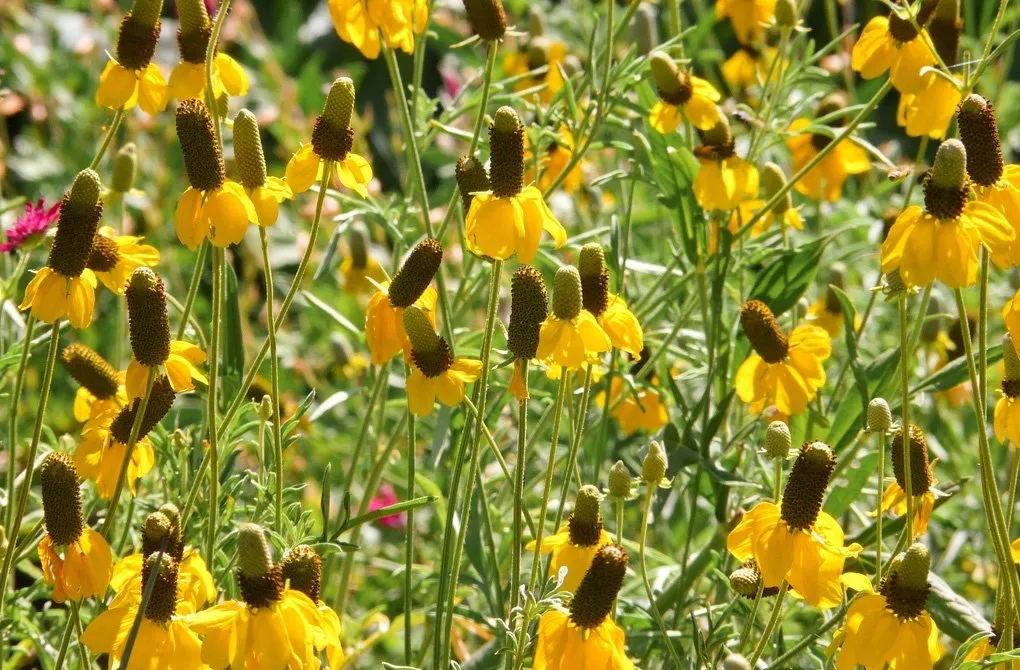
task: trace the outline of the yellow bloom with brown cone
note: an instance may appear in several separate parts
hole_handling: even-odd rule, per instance
[[[65,454],[50,452],[40,467],[40,474],[46,534],[40,542],[38,550],[43,577],[53,588],[52,599],[58,603],[68,600],[79,602],[85,598],[104,595],[110,582],[113,565],[112,552],[104,537],[84,524],[78,473],[71,459]]]
[[[632,670],[635,666],[627,656],[624,631],[609,617],[625,576],[628,560],[626,552],[618,545],[609,544],[599,548],[567,608],[557,605],[542,615],[538,628],[538,636],[533,667],[537,670],[573,670],[577,668],[598,668],[606,670]]]
[[[827,333],[815,325],[800,325],[788,336],[783,332],[771,310],[762,302],[754,300],[745,302],[741,310],[741,326],[754,351],[739,367],[735,380],[736,392],[742,401],[750,404],[751,411],[757,413],[773,404],[782,415],[791,416],[803,413],[826,379],[824,362],[831,355],[831,342]]]
[[[198,345],[174,339],[170,344],[170,354],[159,369],[166,374],[174,391],[180,393],[196,389],[196,382],[204,385],[208,385],[208,379],[198,367],[208,359],[206,354]],[[126,388],[128,397],[132,399],[139,397],[144,393],[149,367],[139,362],[133,355],[126,374]]]
[[[626,382],[621,377],[613,377],[608,396],[608,406],[605,392],[600,392],[596,397],[596,404],[601,407],[610,407],[611,416],[616,419],[622,432],[628,436],[643,430],[650,434],[656,433],[669,423],[669,414],[661,393],[651,386],[641,387],[633,391],[626,387]]]
[[[605,261],[605,251],[600,243],[588,243],[583,246],[578,258],[578,273],[580,277],[583,308],[592,315],[609,338],[612,346],[628,353],[635,357],[639,357],[644,349],[643,330],[635,315],[631,312],[623,298],[609,290],[610,277]]]
[[[330,166],[330,179],[336,178],[346,187],[364,197],[368,196],[367,185],[373,178],[372,168],[365,158],[351,151],[354,140],[354,132],[350,125],[354,107],[355,91],[352,80],[344,76],[333,82],[322,113],[316,120],[310,143],[300,147],[287,164],[285,175],[286,183],[294,193],[302,193],[308,190],[323,177],[324,166]]]
[[[341,39],[353,45],[368,59],[377,59],[382,43],[394,49],[399,49],[409,54],[414,51],[414,35],[424,32],[428,19],[428,0],[328,0],[327,4],[334,28]]]
[[[684,118],[700,130],[710,130],[721,117],[716,104],[721,98],[720,94],[709,82],[679,70],[673,59],[663,52],[657,50],[649,58],[652,76],[660,97],[649,113],[649,124],[657,131],[664,134],[674,132]]]
[[[254,206],[241,185],[227,179],[221,149],[216,137],[208,110],[202,101],[189,98],[181,103],[176,112],[176,128],[190,184],[179,199],[174,216],[175,227],[179,240],[193,251],[207,238],[217,247],[226,247],[238,243],[243,239],[249,223],[259,219]]]
[[[192,629],[204,638],[201,649],[201,660],[216,670],[228,667],[279,670],[286,668],[316,668],[318,664],[315,654],[315,643],[321,641],[320,617],[314,602],[302,592],[285,587],[279,565],[274,565],[262,529],[252,524],[245,524],[238,535],[238,563],[237,577],[242,596],[242,600],[229,600],[186,617]]]
[[[169,83],[170,94],[179,100],[202,99],[205,94],[206,81],[205,62],[213,25],[203,0],[177,0],[176,5],[179,17],[178,46],[181,59],[171,72]],[[244,96],[248,91],[250,83],[247,73],[233,58],[219,51],[217,45],[212,65],[213,98],[218,99],[224,94],[231,96]]]
[[[71,188],[62,200],[54,238],[46,265],[38,270],[27,286],[19,310],[31,309],[32,316],[48,324],[66,317],[74,328],[84,328],[90,325],[95,305],[96,276],[87,266],[104,206],[100,197],[102,185],[97,173],[90,168],[78,173]]]
[[[976,283],[980,246],[986,246],[993,257],[1007,253],[1015,237],[1015,230],[994,207],[983,202],[970,200],[965,170],[966,154],[963,144],[957,140],[946,140],[939,148],[933,167],[924,179],[925,207],[910,206],[897,218],[881,247],[881,267],[883,274],[897,270],[906,285],[923,286],[938,279],[951,288],[959,288]]]
[[[430,284],[441,264],[443,253],[442,245],[434,239],[426,239],[415,246],[391,282],[381,284],[366,307],[365,333],[373,364],[382,365],[402,351],[410,357],[411,345],[404,327],[403,310],[413,305],[423,312],[434,328],[438,294]]]
[[[508,78],[518,78],[513,85],[513,90],[519,92],[543,86],[534,96],[544,105],[549,104],[565,84],[561,69],[569,66],[567,44],[561,40],[538,34],[515,50],[511,50],[504,56],[502,64],[504,74]],[[542,68],[545,70],[529,77],[525,75]]]
[[[824,200],[834,202],[840,198],[843,186],[848,176],[866,173],[871,169],[871,164],[865,151],[850,139],[843,139],[794,185],[795,190],[813,200]],[[791,135],[786,141],[791,157],[793,171],[798,172],[808,164],[818,153],[832,142],[833,138],[820,133],[802,132],[813,124],[808,118],[798,118],[790,126],[788,131]]]
[[[902,94],[897,111],[897,123],[905,128],[907,136],[916,137],[927,136],[933,139],[941,139],[945,137],[962,96],[960,82],[940,72],[932,72],[926,76],[923,88],[915,94]]]
[[[524,186],[524,128],[518,115],[512,108],[505,106],[497,110],[490,131],[490,174],[491,190],[474,193],[465,220],[465,235],[468,251],[484,257],[505,260],[516,254],[521,263],[530,263],[537,251],[544,231],[552,237],[557,249],[566,242],[566,231],[548,207],[541,192],[534,185]]]
[[[844,546],[844,533],[838,522],[820,509],[829,479],[835,467],[835,460],[828,446],[819,441],[803,445],[792,469],[780,503],[760,502],[747,512],[727,538],[727,548],[740,562],[753,558],[757,561],[765,587],[778,587],[785,581],[810,605],[824,609],[838,606],[843,600],[843,585],[840,579],[846,558],[858,554],[860,545]]]
[[[551,554],[550,570],[554,575],[563,568],[567,569],[559,589],[571,592],[576,591],[599,549],[604,546],[612,544],[612,538],[604,529],[600,507],[602,495],[595,486],[585,485],[580,488],[572,514],[556,534],[542,539],[540,553]],[[536,545],[536,541],[532,541],[524,548],[528,551],[533,551]]]
[[[999,393],[1000,397],[996,403],[994,411],[994,429],[996,437],[1001,443],[1005,444],[1007,439],[1015,445],[1020,445],[1020,359],[1015,348],[1012,330],[1003,337],[1002,349],[1003,353],[1003,373]]]
[[[130,276],[138,267],[153,267],[158,265],[160,257],[159,251],[155,247],[141,243],[142,236],[117,235],[111,226],[102,226],[97,232],[87,266],[108,289],[119,295],[123,294]]]
[[[324,650],[330,668],[339,668],[343,666],[344,660],[343,648],[340,637],[342,632],[340,620],[336,612],[321,600],[321,579],[322,561],[315,549],[309,545],[299,545],[287,551],[281,562],[281,577],[290,588],[303,593],[317,606],[322,637],[321,641],[316,643],[316,647]]]
[[[409,407],[416,416],[423,417],[430,414],[437,398],[444,406],[455,407],[463,400],[466,384],[476,381],[480,375],[482,363],[478,360],[454,357],[446,341],[435,332],[433,324],[423,311],[412,305],[403,310],[402,318],[411,349],[411,367],[406,386]]]
[[[883,581],[878,593],[863,593],[853,600],[847,612],[845,628],[834,638],[834,645],[841,645],[836,659],[836,670],[852,670],[860,665],[869,670],[880,670],[886,666],[900,670],[931,670],[934,664],[944,654],[937,627],[925,608],[929,592],[928,577],[930,560],[927,549],[919,543],[915,543],[904,553],[894,559],[890,573]]]
[[[715,7],[715,15],[717,20],[729,19],[738,41],[743,45],[759,42],[764,34],[766,24],[772,20],[775,14],[777,4],[776,0],[717,0]]]
[[[91,417],[112,409],[119,409],[128,403],[124,383],[124,373],[116,371],[113,366],[92,349],[82,343],[74,343],[64,348],[60,356],[60,362],[69,375],[79,384],[73,404],[73,415],[78,422],[87,422]]]
[[[556,272],[553,288],[553,310],[541,326],[536,357],[571,370],[579,369],[583,364],[597,361],[599,354],[609,351],[612,346],[609,336],[588,310],[583,309],[581,279],[577,269],[572,266],[563,266]]]
[[[927,442],[923,432],[918,426],[911,424],[909,431],[910,466],[914,516],[912,526],[915,538],[925,533],[934,508],[936,497],[935,480],[932,473],[933,464],[929,464]],[[903,429],[897,429],[893,436],[890,447],[895,478],[887,488],[882,498],[880,509],[882,513],[892,509],[900,516],[907,514],[906,481],[903,447]]]
[[[176,560],[167,554],[153,554],[145,563],[142,578],[134,585],[138,590],[137,597],[123,599],[92,620],[81,636],[81,641],[96,654],[108,654],[111,667],[116,667],[123,656],[142,602],[141,588],[152,573],[156,572],[152,595],[140,619],[129,662],[128,668],[157,668],[169,670],[189,670],[202,667],[201,642],[186,618],[192,611],[191,603],[177,599],[177,587],[179,568]]]
[[[728,211],[737,208],[743,201],[757,196],[759,189],[759,174],[757,168],[740,157],[735,152],[734,140],[727,120],[720,114],[718,121],[708,130],[703,133],[703,143],[695,152],[700,164],[693,186],[695,197],[703,209],[710,211]]]
[[[892,83],[901,93],[916,94],[924,88],[925,80],[922,69],[936,65],[935,49],[926,30],[918,31],[908,19],[894,11],[887,17],[878,16],[869,21],[853,49],[851,57],[851,67],[865,79],[873,79],[889,71]],[[937,3],[922,2],[922,13],[916,17],[919,26],[923,26]]]
[[[162,0],[136,0],[131,11],[124,15],[118,35],[116,58],[111,57],[101,74],[95,97],[96,104],[111,109],[129,109],[137,105],[147,114],[154,115],[164,110],[168,100],[167,83],[159,67],[151,62],[159,37]]]

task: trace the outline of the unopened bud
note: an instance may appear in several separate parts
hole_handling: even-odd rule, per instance
[[[668,467],[668,459],[664,448],[658,441],[652,440],[649,445],[648,451],[643,461],[641,477],[644,482],[652,487],[660,485],[665,478]]]
[[[620,500],[625,500],[631,498],[634,479],[626,465],[622,460],[618,460],[609,471],[608,486],[609,495],[614,498]]]
[[[114,158],[111,186],[112,191],[123,194],[129,192],[134,187],[137,170],[137,149],[135,143],[126,143],[117,153]]]
[[[776,420],[770,423],[766,430],[764,445],[764,451],[767,457],[774,460],[778,460],[787,458],[792,446],[792,438],[790,430],[785,422]]]
[[[247,188],[252,189],[265,185],[267,171],[265,158],[258,125],[256,118],[249,110],[241,109],[235,117],[233,127],[234,153],[240,183]]]
[[[890,430],[892,423],[892,417],[890,408],[886,400],[880,397],[870,400],[867,410],[867,430],[870,432],[885,433]]]

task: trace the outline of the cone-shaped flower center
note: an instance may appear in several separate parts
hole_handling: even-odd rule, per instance
[[[98,399],[109,399],[116,396],[119,384],[116,371],[111,364],[104,359],[96,352],[87,346],[79,343],[75,343],[66,347],[61,354],[61,363],[74,380]]]
[[[771,364],[775,364],[785,360],[789,352],[789,347],[787,338],[770,308],[764,303],[758,300],[751,300],[744,303],[741,309],[740,320],[741,326],[753,349],[762,359]]]
[[[47,531],[53,544],[59,546],[68,545],[78,540],[84,529],[82,514],[82,503],[77,469],[68,455],[50,451],[40,467],[40,476],[44,517]]]
[[[315,154],[326,160],[339,161],[345,160],[353,145],[354,133],[350,125],[354,109],[355,91],[352,79],[342,76],[334,81],[327,97],[322,113],[316,120],[311,139]]]
[[[131,70],[145,70],[155,53],[160,30],[159,18],[162,7],[162,0],[138,0],[132,10],[124,15],[118,35],[116,50],[117,60],[122,67]]]
[[[485,41],[494,41],[502,39],[507,29],[507,20],[502,0],[463,0],[468,20],[474,33],[481,39]]]
[[[141,421],[137,438],[141,439],[154,429],[157,424],[168,414],[173,405],[176,395],[166,375],[162,375],[153,382],[152,390]],[[142,398],[135,398],[131,405],[122,409],[113,420],[110,427],[110,433],[114,439],[123,444],[128,444],[130,440],[130,435]]]
[[[315,549],[308,545],[297,545],[286,554],[281,562],[281,572],[284,582],[289,584],[290,588],[305,593],[313,602],[317,602],[320,598],[322,561]]]
[[[147,267],[140,267],[133,272],[125,292],[128,310],[130,341],[135,359],[144,366],[152,367],[165,363],[169,356],[171,331],[166,305],[166,295],[163,281],[157,274]]]
[[[609,288],[609,275],[606,267],[603,247],[597,243],[589,243],[582,247],[578,262],[578,269],[581,279],[583,304],[584,308],[596,317],[601,316],[608,306]]]
[[[462,201],[464,212],[467,213],[470,208],[474,193],[491,190],[490,182],[484,167],[479,160],[472,156],[464,155],[456,162],[455,173],[457,182]]]
[[[516,111],[512,107],[505,106],[498,109],[494,117],[494,122],[490,129],[490,178],[493,194],[499,198],[509,198],[517,196],[523,190],[524,170],[524,128]]]
[[[912,493],[915,497],[927,492],[932,483],[928,457],[928,447],[924,433],[918,426],[911,424],[909,430],[910,468]],[[894,433],[891,444],[891,451],[895,478],[901,489],[906,490],[906,475],[903,450],[903,432],[902,427]]]
[[[570,619],[577,626],[590,629],[598,627],[605,619],[611,611],[624,579],[629,558],[623,548],[617,545],[605,545],[596,552],[591,564],[578,587],[570,604]]]
[[[573,512],[568,520],[568,529],[571,543],[576,546],[582,546],[589,547],[598,544],[603,525],[600,507],[603,496],[594,485],[585,485],[579,490]]]
[[[927,549],[922,543],[914,543],[905,553],[894,559],[892,570],[881,584],[880,593],[886,598],[887,606],[899,619],[904,621],[913,619],[921,615],[925,609],[930,589],[928,581],[930,566],[930,557]]]
[[[176,611],[177,597],[177,586],[179,570],[177,561],[171,555],[155,553],[147,557],[143,566],[142,575],[142,586],[143,592],[151,577],[155,581],[151,595],[145,610],[145,616],[152,622],[164,625],[169,623]]]
[[[217,142],[211,118],[208,109],[204,103],[197,99],[188,99],[181,102],[176,113],[176,129],[190,183],[193,188],[199,191],[211,191],[220,187],[226,179],[224,163],[219,143]]]
[[[426,239],[419,243],[411,252],[400,269],[394,277],[388,289],[390,303],[395,307],[409,307],[419,299],[433,279],[440,266],[443,256],[443,250],[441,244],[435,239]]]
[[[967,153],[962,142],[954,138],[942,143],[937,152],[934,162],[923,183],[926,212],[939,220],[950,220],[959,217],[968,199],[967,178]]]
[[[571,321],[579,316],[582,308],[582,291],[580,275],[576,267],[570,266],[564,266],[559,268],[554,278],[553,291],[553,312],[556,318],[566,321]]]
[[[655,51],[649,58],[652,76],[660,98],[667,103],[678,106],[685,105],[691,98],[693,94],[693,85],[689,76],[685,73],[680,72],[674,60],[667,53],[660,51]]]
[[[966,165],[969,176],[979,186],[991,186],[1001,179],[1004,169],[1004,164],[996,114],[990,102],[975,93],[967,96],[960,105],[957,116],[960,137],[966,149]]]
[[[90,257],[99,222],[102,216],[103,206],[100,196],[102,185],[98,174],[89,168],[78,173],[69,192],[65,196],[61,204],[54,238],[47,263],[50,268],[64,276],[71,278],[80,276],[86,267]]]
[[[234,152],[240,183],[247,188],[251,189],[264,185],[266,180],[267,168],[258,125],[256,118],[250,111],[243,109],[238,112],[234,120],[233,130]]]
[[[806,531],[813,526],[821,509],[825,491],[831,475],[835,468],[835,459],[829,447],[824,442],[814,441],[803,446],[791,470],[781,503],[781,516],[790,529]]]
[[[281,598],[283,589],[280,567],[273,564],[271,551],[262,528],[255,524],[247,523],[239,529],[237,546],[238,556],[237,563],[238,567],[237,576],[243,600],[252,608],[267,607]]]
[[[413,305],[406,308],[403,313],[403,321],[405,330],[411,343],[411,357],[416,367],[428,378],[435,378],[447,371],[452,365],[454,361],[448,345],[445,340],[436,333],[424,313]]]
[[[511,282],[511,312],[509,321],[507,347],[519,359],[531,359],[535,357],[538,348],[541,325],[548,316],[547,293],[545,282],[540,272],[532,266],[524,265],[514,272]]]

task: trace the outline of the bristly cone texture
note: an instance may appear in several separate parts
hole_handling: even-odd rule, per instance
[[[66,546],[78,540],[84,529],[82,513],[82,504],[78,473],[71,458],[65,454],[50,451],[40,467],[40,478],[44,517],[47,532],[53,544],[59,546]]]
[[[781,503],[781,517],[792,530],[808,530],[813,526],[821,509],[826,489],[836,464],[834,456],[828,446],[824,442],[817,441],[804,444],[791,470]]]
[[[991,103],[976,94],[970,94],[962,101],[958,109],[957,118],[960,137],[966,149],[966,169],[972,181],[980,186],[992,186],[1000,180],[1004,171],[1004,162],[996,115]]]
[[[439,241],[430,238],[422,241],[413,249],[391,282],[388,291],[390,302],[394,307],[408,307],[420,298],[435,276],[439,269],[443,256],[443,250]]]
[[[598,627],[611,612],[626,573],[628,562],[628,555],[620,545],[605,545],[597,551],[590,566],[585,574],[570,603],[570,618],[574,624],[582,628],[591,629]]]
[[[930,472],[927,441],[923,432],[917,425],[911,424],[909,430],[910,467],[912,495],[917,496],[928,491],[932,484],[932,477]],[[904,461],[903,436],[903,431],[901,427],[894,433],[891,444],[891,453],[895,478],[902,490],[906,492],[906,470]]]
[[[773,312],[766,304],[758,300],[751,300],[744,303],[741,309],[740,320],[742,329],[756,353],[768,363],[773,364],[779,363],[787,357],[789,350],[788,340]]]

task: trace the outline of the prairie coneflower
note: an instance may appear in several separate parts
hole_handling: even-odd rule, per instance
[[[609,351],[612,346],[612,341],[590,312],[583,307],[581,276],[574,266],[564,266],[557,271],[553,286],[553,309],[542,325],[540,331],[537,358],[573,370],[597,361],[599,354]]]
[[[183,341],[171,340],[169,319],[166,306],[166,295],[162,278],[148,268],[140,268],[132,274],[126,293],[132,356],[126,375],[126,386],[129,399],[143,395],[149,369],[154,367],[165,373],[173,391],[178,393],[193,390],[195,380],[206,385],[209,380],[195,367],[206,360],[206,355],[199,347]]]
[[[578,271],[581,280],[582,294],[582,305],[595,319],[609,337],[613,347],[627,352],[636,357],[640,356],[644,348],[643,332],[639,322],[630,310],[622,297],[609,291],[609,274],[605,262],[604,248],[599,243],[588,243],[582,247],[578,260]]]
[[[404,328],[410,343],[411,370],[406,385],[409,407],[416,416],[423,417],[431,413],[436,399],[448,407],[454,407],[463,400],[466,384],[476,381],[481,373],[481,361],[454,357],[446,341],[436,333],[431,321],[422,310],[412,305],[404,309],[402,317]]]
[[[116,58],[111,58],[101,74],[95,100],[97,105],[112,109],[132,108],[137,104],[147,114],[154,115],[164,110],[168,101],[167,83],[159,67],[151,61],[155,53],[160,31],[160,16],[162,9],[162,0],[135,0],[131,11],[125,14],[120,27],[116,48]]]
[[[717,20],[729,19],[737,39],[741,44],[752,44],[760,41],[765,31],[765,25],[771,21],[775,14],[777,4],[776,0],[718,0],[715,6],[715,14]]]
[[[192,629],[204,637],[200,660],[218,670],[224,668],[263,668],[267,670],[282,670],[288,666],[297,668],[316,667],[315,643],[321,641],[320,615],[315,603],[302,591],[286,587],[281,574],[281,566],[273,564],[269,547],[261,527],[247,523],[240,530],[237,537],[238,546],[237,579],[242,598],[223,602],[187,617]]]
[[[986,246],[993,257],[1008,253],[1016,232],[997,209],[984,202],[968,200],[969,191],[965,169],[966,151],[960,140],[946,140],[939,148],[932,168],[923,180],[925,206],[910,206],[899,215],[881,247],[881,269],[885,274],[898,269],[902,280],[909,286],[924,286],[934,280],[941,280],[950,288],[959,288],[976,283],[981,244]]]
[[[315,645],[324,649],[329,668],[341,668],[344,663],[343,647],[340,639],[341,631],[341,622],[335,611],[320,599],[322,563],[321,558],[314,548],[308,545],[298,545],[287,552],[281,561],[281,577],[288,588],[304,593],[316,605],[319,615],[319,623],[322,633],[322,642]]]
[[[347,246],[348,252],[340,266],[340,272],[343,290],[353,295],[369,295],[375,292],[377,286],[386,281],[386,274],[379,262],[370,254],[369,240],[365,231],[356,225],[349,233]]]
[[[53,587],[52,599],[59,603],[69,600],[79,602],[85,598],[104,595],[110,582],[113,566],[112,552],[105,539],[98,533],[84,524],[78,473],[71,459],[62,453],[50,452],[40,467],[40,475],[46,534],[39,543],[38,550],[44,580]]]
[[[722,77],[731,91],[738,92],[756,85],[761,81],[765,80],[771,61],[777,56],[774,49],[769,48],[764,50],[746,45],[741,45],[735,52],[728,57],[720,67]]]
[[[562,69],[568,66],[568,47],[562,40],[540,35],[535,36],[515,50],[510,50],[503,60],[503,70],[506,77],[520,77],[513,85],[514,90],[520,92],[539,86],[544,86],[535,96],[544,105],[548,105],[565,84]],[[523,76],[541,68],[545,70],[530,77]]]
[[[429,285],[440,267],[443,255],[442,245],[434,239],[426,239],[415,246],[391,282],[383,283],[370,300],[366,308],[365,333],[373,364],[382,365],[402,351],[406,357],[410,355],[411,346],[404,327],[403,310],[413,305],[420,309],[434,326],[435,320],[434,314],[438,297],[437,291]]]
[[[843,597],[843,587],[840,580],[845,560],[859,551],[859,545],[844,546],[844,533],[838,522],[821,509],[826,487],[835,466],[835,459],[829,447],[821,442],[810,442],[802,447],[792,468],[780,503],[760,502],[745,515],[727,538],[727,549],[739,560],[744,561],[753,558],[757,561],[765,588],[781,586],[784,580],[813,607],[828,608],[840,605]]]
[[[118,410],[112,409],[93,417],[83,428],[81,439],[73,455],[75,465],[82,475],[95,480],[97,493],[101,498],[108,499],[113,495],[126,453],[131,431],[141,400],[137,397],[131,405]],[[151,443],[146,436],[165,416],[173,405],[175,394],[166,376],[155,380],[146,410],[140,424],[140,428],[127,470],[127,484],[132,496],[136,490],[136,480],[149,472],[154,464],[154,453]]]
[[[507,28],[507,19],[502,0],[464,0],[464,6],[468,21],[475,35],[484,41],[493,42],[503,39]]]
[[[196,98],[182,101],[176,112],[176,128],[190,184],[179,199],[174,215],[175,227],[179,240],[193,251],[207,237],[216,247],[225,247],[242,241],[250,221],[256,221],[258,216],[251,201],[240,184],[227,179],[221,149],[215,135],[211,118],[205,104]]]
[[[730,218],[729,227],[731,233],[735,234],[747,223],[751,221],[754,216],[772,197],[786,186],[786,177],[781,167],[774,163],[769,162],[764,165],[762,176],[766,200],[752,199],[741,202],[734,210]],[[804,222],[799,210],[794,207],[791,194],[789,190],[772,208],[756,221],[751,230],[752,237],[758,236],[770,229],[777,222],[784,232],[788,228],[803,230]]]
[[[759,174],[755,167],[736,154],[734,142],[728,121],[721,114],[713,127],[702,133],[702,144],[695,150],[700,166],[693,187],[695,197],[704,210],[730,211],[747,198],[757,197],[759,189]]]
[[[511,308],[510,319],[507,329],[507,348],[514,357],[514,367],[509,388],[510,393],[519,400],[530,398],[526,376],[525,363],[536,357],[539,345],[541,328],[548,315],[547,294],[546,286],[540,271],[533,267],[525,265],[516,270],[511,281]]]
[[[137,236],[117,235],[111,226],[103,226],[97,231],[87,266],[108,289],[119,295],[123,294],[132,273],[139,267],[153,267],[159,263],[160,255],[155,247],[141,243],[142,238]]]
[[[669,423],[669,415],[661,393],[652,386],[644,386],[633,391],[627,388],[628,382],[618,376],[612,378],[607,400],[604,392],[597,395],[596,402],[600,407],[611,407],[611,417],[617,420],[621,430],[625,435],[632,435],[642,430],[650,434],[656,433]]]
[[[566,241],[566,231],[549,209],[539,189],[533,185],[524,186],[524,128],[516,112],[507,105],[497,110],[490,131],[490,176],[491,190],[475,193],[465,219],[465,235],[468,249],[477,255],[504,260],[516,254],[520,263],[530,263],[538,249],[544,231],[551,235],[557,248]]]
[[[95,302],[96,275],[87,266],[103,207],[100,195],[102,186],[98,174],[89,168],[78,173],[71,188],[61,202],[56,232],[46,265],[38,270],[27,286],[19,309],[31,309],[32,316],[48,324],[65,317],[76,328],[85,328],[91,323]]]
[[[175,4],[179,15],[178,42],[180,61],[172,70],[169,85],[171,95],[180,100],[204,97],[206,84],[205,61],[213,26],[203,0],[178,0]],[[212,63],[213,98],[218,99],[224,94],[237,97],[245,95],[249,87],[249,78],[241,65],[228,55],[219,51],[218,44]]]
[[[773,404],[781,415],[790,416],[802,414],[826,380],[824,362],[831,354],[831,340],[825,330],[813,325],[800,325],[788,336],[784,333],[772,311],[762,301],[752,300],[742,305],[740,319],[743,332],[750,341],[753,352],[741,365],[737,372],[735,384],[737,394],[743,402],[750,403],[750,410],[756,413]]]
[[[887,17],[877,16],[867,24],[852,51],[851,66],[853,70],[859,72],[864,79],[874,79],[889,70],[892,83],[901,93],[916,94],[924,88],[926,79],[920,70],[936,65],[935,50],[927,31],[923,28],[938,3],[931,0],[924,0],[916,19],[920,33],[910,19],[895,11]]]
[[[931,670],[934,663],[943,655],[944,650],[938,639],[938,629],[926,609],[929,592],[928,576],[931,558],[924,544],[914,543],[907,551],[894,559],[889,573],[883,580],[878,593],[865,593],[854,599],[847,612],[846,625],[836,638],[842,638],[841,647],[835,660],[837,670],[851,670],[859,665],[869,669],[886,667]]]
[[[685,119],[701,130],[710,130],[721,116],[716,104],[721,98],[719,93],[710,83],[687,72],[681,72],[672,58],[662,51],[655,51],[649,58],[652,76],[660,98],[650,111],[649,122],[654,129],[663,134],[672,133],[680,124],[681,120]]]
[[[334,28],[341,39],[353,45],[368,59],[377,59],[383,41],[390,48],[399,49],[409,54],[414,51],[414,35],[424,32],[428,21],[428,0],[328,0],[327,4]]]
[[[151,596],[142,615],[132,648],[129,664],[131,668],[163,668],[169,670],[188,670],[202,666],[202,644],[189,624],[187,615],[192,611],[192,603],[178,599],[179,564],[170,554],[154,553],[146,559],[141,578],[136,585],[139,589],[137,597],[124,599],[95,618],[81,635],[81,641],[96,654],[109,654],[110,667],[117,667],[123,656],[142,602],[142,590],[150,579],[155,579]]]
[[[542,616],[539,622],[534,664],[535,670],[572,670],[576,668],[599,668],[605,670],[632,670],[635,666],[625,653],[625,632],[609,617],[626,574],[628,559],[626,552],[619,545],[607,544],[598,549],[567,607],[556,605]]]
[[[1016,230],[1020,227],[1020,165],[1004,164],[997,118],[991,103],[976,94],[971,94],[960,104],[957,116],[960,138],[967,150],[967,172],[977,200],[987,203],[997,209]],[[1001,267],[1020,265],[1020,244],[1014,239],[1007,254],[992,255],[992,260]]]
[[[923,432],[918,426],[911,424],[908,432],[909,436],[911,486],[914,516],[912,525],[915,538],[925,533],[933,510],[936,497],[935,482],[932,473],[932,466],[929,462],[927,441]],[[893,509],[901,516],[907,513],[906,486],[906,470],[903,455],[903,431],[901,427],[893,435],[890,447],[895,478],[886,489],[881,502],[881,512]]]
[[[354,132],[350,125],[355,99],[355,90],[351,79],[343,77],[335,80],[330,89],[321,115],[317,117],[309,144],[301,146],[288,162],[285,174],[285,180],[294,193],[302,193],[310,189],[322,176],[324,165],[330,165],[333,172],[330,177],[334,176],[346,187],[364,197],[368,195],[366,185],[372,180],[373,174],[371,166],[365,158],[351,151],[354,140]]]
[[[994,413],[994,429],[996,437],[1000,442],[1005,443],[1007,439],[1016,446],[1020,446],[1020,359],[1015,348],[1012,333],[1008,333],[1004,336],[1002,345],[1003,357],[1003,373],[1000,390],[1000,396],[995,406]]]
[[[940,71],[936,71],[926,74],[924,87],[915,94],[902,93],[897,110],[897,123],[905,129],[907,135],[913,137],[927,136],[933,139],[941,139],[945,136],[962,96],[961,90],[962,84],[954,78]]]
[[[242,108],[234,119],[233,132],[235,159],[241,184],[252,203],[256,213],[256,223],[262,226],[274,225],[279,215],[279,204],[285,200],[293,199],[294,195],[287,183],[279,177],[267,176],[266,163],[256,117],[249,111]]]
[[[576,592],[599,549],[604,546],[612,544],[611,536],[604,529],[600,507],[603,496],[594,485],[583,485],[578,492],[573,511],[566,523],[556,534],[542,539],[541,553],[551,554],[550,568],[554,573],[563,568],[567,569],[559,589],[571,592]],[[524,549],[531,551],[535,550],[535,541],[531,541]]]
[[[141,529],[142,551],[124,557],[115,564],[110,585],[117,594],[111,602],[111,609],[131,601],[140,602],[144,588],[144,568],[147,560],[162,548],[164,553],[177,561],[178,571],[176,588],[178,601],[188,603],[194,612],[216,599],[217,591],[212,577],[204,561],[196,550],[189,546],[185,546],[180,525],[180,513],[176,506],[168,503],[146,517]]]
[[[75,343],[68,346],[61,352],[60,361],[67,372],[79,385],[73,404],[73,415],[78,422],[85,422],[94,416],[112,409],[119,409],[128,403],[124,383],[124,375],[116,370],[96,352],[84,344]]]
[[[837,201],[841,195],[843,186],[848,176],[865,173],[870,170],[871,164],[865,151],[850,139],[843,139],[795,184],[794,188],[803,195],[813,200]],[[794,172],[798,172],[833,142],[834,138],[822,133],[802,132],[813,124],[808,118],[798,118],[792,122],[788,130],[790,137],[785,141],[790,152]],[[841,94],[833,94],[823,100],[818,109],[818,116],[823,117],[846,107],[846,97]],[[841,119],[832,123],[838,126],[843,124]]]
[[[43,199],[39,199],[35,204],[27,202],[24,213],[15,221],[14,225],[4,231],[7,241],[0,244],[0,253],[14,253],[19,250],[26,251],[32,249],[45,238],[46,232],[50,225],[58,219],[60,203],[47,207]]]
[[[544,192],[559,178],[571,160],[575,146],[573,135],[566,126],[562,126],[557,134],[556,138],[547,145],[538,156],[538,164],[539,176],[537,182],[538,187]],[[583,175],[584,161],[578,160],[562,180],[562,188],[567,193],[575,193],[581,186]],[[535,182],[534,157],[529,143],[527,143],[524,158],[526,167],[525,176],[525,182]]]

